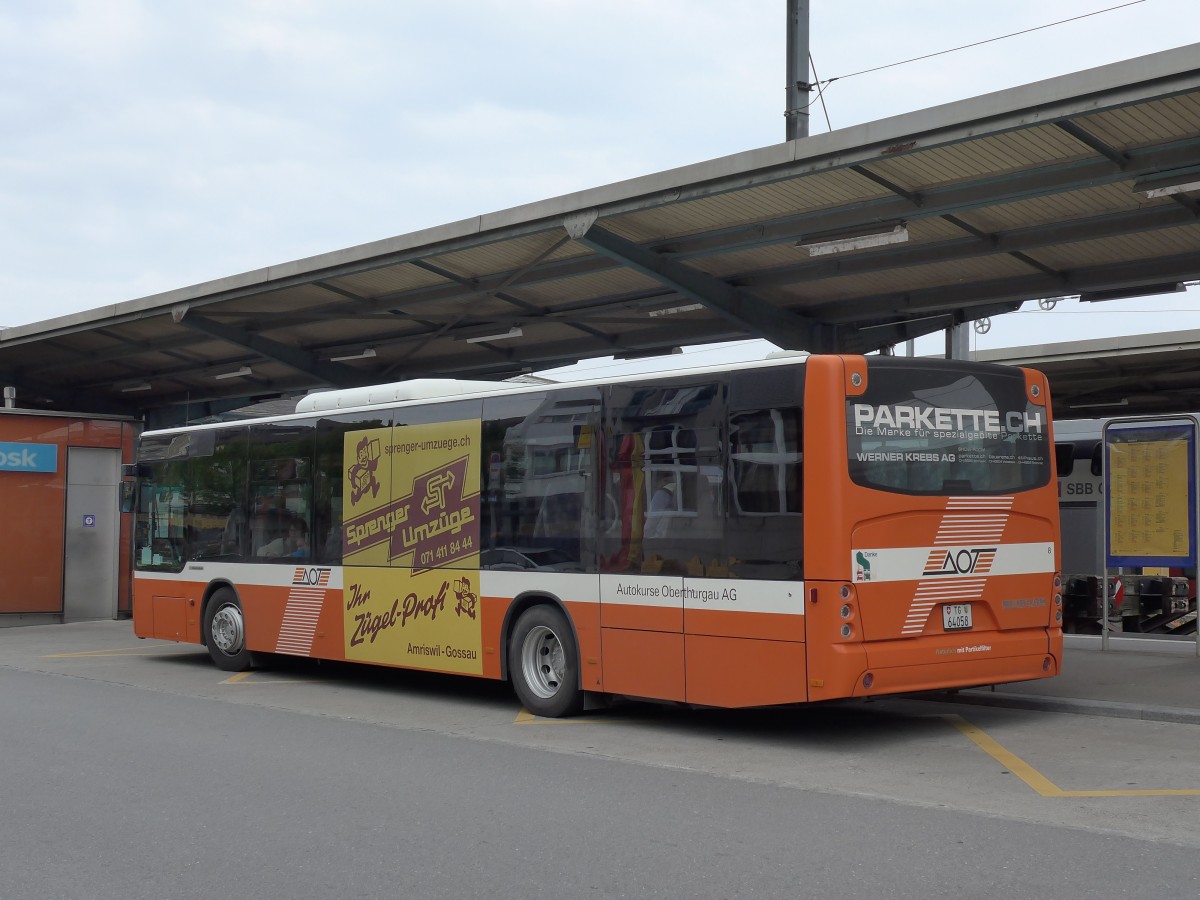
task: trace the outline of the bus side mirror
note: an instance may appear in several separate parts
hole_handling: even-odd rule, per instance
[[[120,511],[123,513],[128,513],[134,510],[135,487],[136,483],[132,481],[121,481],[121,488]]]

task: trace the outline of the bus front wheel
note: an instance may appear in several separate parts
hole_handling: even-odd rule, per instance
[[[209,654],[215,664],[222,670],[236,672],[245,671],[251,667],[251,654],[246,648],[244,619],[240,605],[234,592],[226,587],[215,592],[206,606],[203,623],[203,634]]]
[[[530,608],[520,615],[512,634],[509,650],[509,665],[514,689],[525,708],[535,715],[545,717],[562,717],[576,714],[582,709],[584,697],[580,687],[579,654],[574,636],[566,617],[556,608],[544,605]]]

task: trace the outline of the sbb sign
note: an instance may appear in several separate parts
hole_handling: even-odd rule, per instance
[[[0,442],[0,471],[11,471],[45,473],[57,472],[57,444],[40,444]]]

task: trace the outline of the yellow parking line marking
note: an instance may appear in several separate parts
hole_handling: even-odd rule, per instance
[[[1043,796],[1063,796],[1063,791],[1031,766],[1009,751],[979,728],[971,724],[957,715],[946,716],[958,730],[1007,769],[1015,774],[1034,790]]]
[[[69,658],[105,657],[114,656],[118,657],[139,656],[165,656],[193,652],[197,648],[179,649],[169,649],[157,650],[137,648],[110,648],[101,650],[79,651],[50,654],[42,656],[46,659]]]
[[[1200,789],[1134,789],[1086,791],[1061,789],[1038,771],[987,734],[958,715],[949,715],[943,717],[981,749],[1023,781],[1041,796],[1057,798],[1171,796],[1200,796]]]
[[[281,684],[302,684],[313,683],[305,680],[293,679],[273,678],[260,680],[253,678],[257,673],[253,671],[245,671],[236,673],[225,679],[220,683],[229,685],[240,684],[248,684],[257,686],[261,686]]]
[[[587,718],[577,717],[561,719],[540,717],[522,708],[512,724],[521,725],[539,724],[548,725],[593,724],[615,724],[630,721],[623,719],[595,718]]]

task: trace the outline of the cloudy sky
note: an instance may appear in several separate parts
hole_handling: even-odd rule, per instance
[[[5,0],[0,12],[0,327],[41,321],[784,140],[785,0],[339,0]],[[832,79],[811,122],[815,134],[1199,41],[1196,0],[907,0],[812,0],[812,54],[819,79]],[[1184,295],[1082,310],[1077,303],[1005,316],[971,343],[979,349],[1121,333],[1200,328],[1197,290]],[[866,75],[855,72],[1081,16],[1070,22]]]

